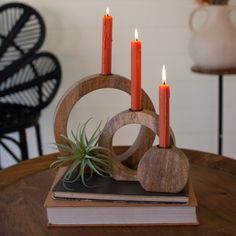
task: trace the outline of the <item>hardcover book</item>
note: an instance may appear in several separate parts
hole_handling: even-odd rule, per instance
[[[115,180],[110,177],[103,177],[96,174],[89,180],[88,187],[84,186],[82,182],[78,181],[73,183],[64,183],[61,177],[53,189],[52,192],[54,198],[61,198],[86,200],[121,201],[145,202],[156,203],[188,203],[189,197],[188,195],[189,193],[188,189],[189,185],[188,183],[181,192],[177,193],[166,193],[148,192],[143,189],[139,182],[131,181],[119,181]]]
[[[53,198],[53,189],[55,185],[60,180],[66,169],[61,168],[57,174],[51,189],[49,192],[44,205],[47,211],[48,220],[49,226],[93,226],[116,225],[191,225],[197,225],[198,223],[196,212],[197,201],[192,186],[191,181],[189,182],[188,193],[189,199],[188,203],[159,203],[128,201],[107,201],[83,199],[77,199],[73,198],[69,199],[61,198]]]

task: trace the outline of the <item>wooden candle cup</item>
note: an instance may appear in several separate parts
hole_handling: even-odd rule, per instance
[[[142,186],[146,191],[159,192],[166,192],[175,193],[180,192],[184,188],[187,183],[189,174],[189,164],[188,159],[182,151],[173,145],[169,148],[161,148],[158,146],[154,146],[147,151],[141,159],[138,166],[137,173],[137,178]]]

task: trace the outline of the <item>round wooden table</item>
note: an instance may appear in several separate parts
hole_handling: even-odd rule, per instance
[[[172,226],[138,227],[83,227],[79,228],[59,227],[55,227],[47,228],[47,222],[46,211],[43,206],[44,201],[54,178],[54,174],[48,170],[50,163],[55,159],[58,154],[56,153],[26,161],[6,169],[0,172],[0,236],[14,235],[19,236],[32,236],[63,235],[78,236],[117,235],[143,235],[156,235],[160,236],[179,235],[214,235],[231,236],[236,234],[236,161],[225,157],[203,152],[190,150],[184,150],[190,161],[191,175],[198,202],[197,213],[200,222],[200,226]]]

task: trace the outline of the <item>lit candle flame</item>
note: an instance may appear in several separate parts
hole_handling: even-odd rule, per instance
[[[138,31],[136,27],[135,30],[135,39],[137,42],[139,38],[138,35]]]
[[[109,8],[107,6],[106,11],[106,15],[109,16]]]
[[[166,84],[166,70],[165,65],[163,65],[162,72],[162,84]]]

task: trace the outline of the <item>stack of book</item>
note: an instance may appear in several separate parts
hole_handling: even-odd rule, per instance
[[[120,181],[116,181],[111,178],[106,178],[95,175],[90,181],[93,186],[89,187],[85,187],[81,182],[76,182],[65,186],[62,181],[62,177],[66,169],[61,167],[56,175],[54,182],[49,192],[44,204],[47,211],[48,221],[49,225],[56,226],[56,225],[73,226],[77,225],[79,226],[129,225],[197,225],[198,223],[196,212],[197,203],[192,184],[190,179],[182,192],[176,194],[170,193],[156,193],[144,191],[138,182]]]

